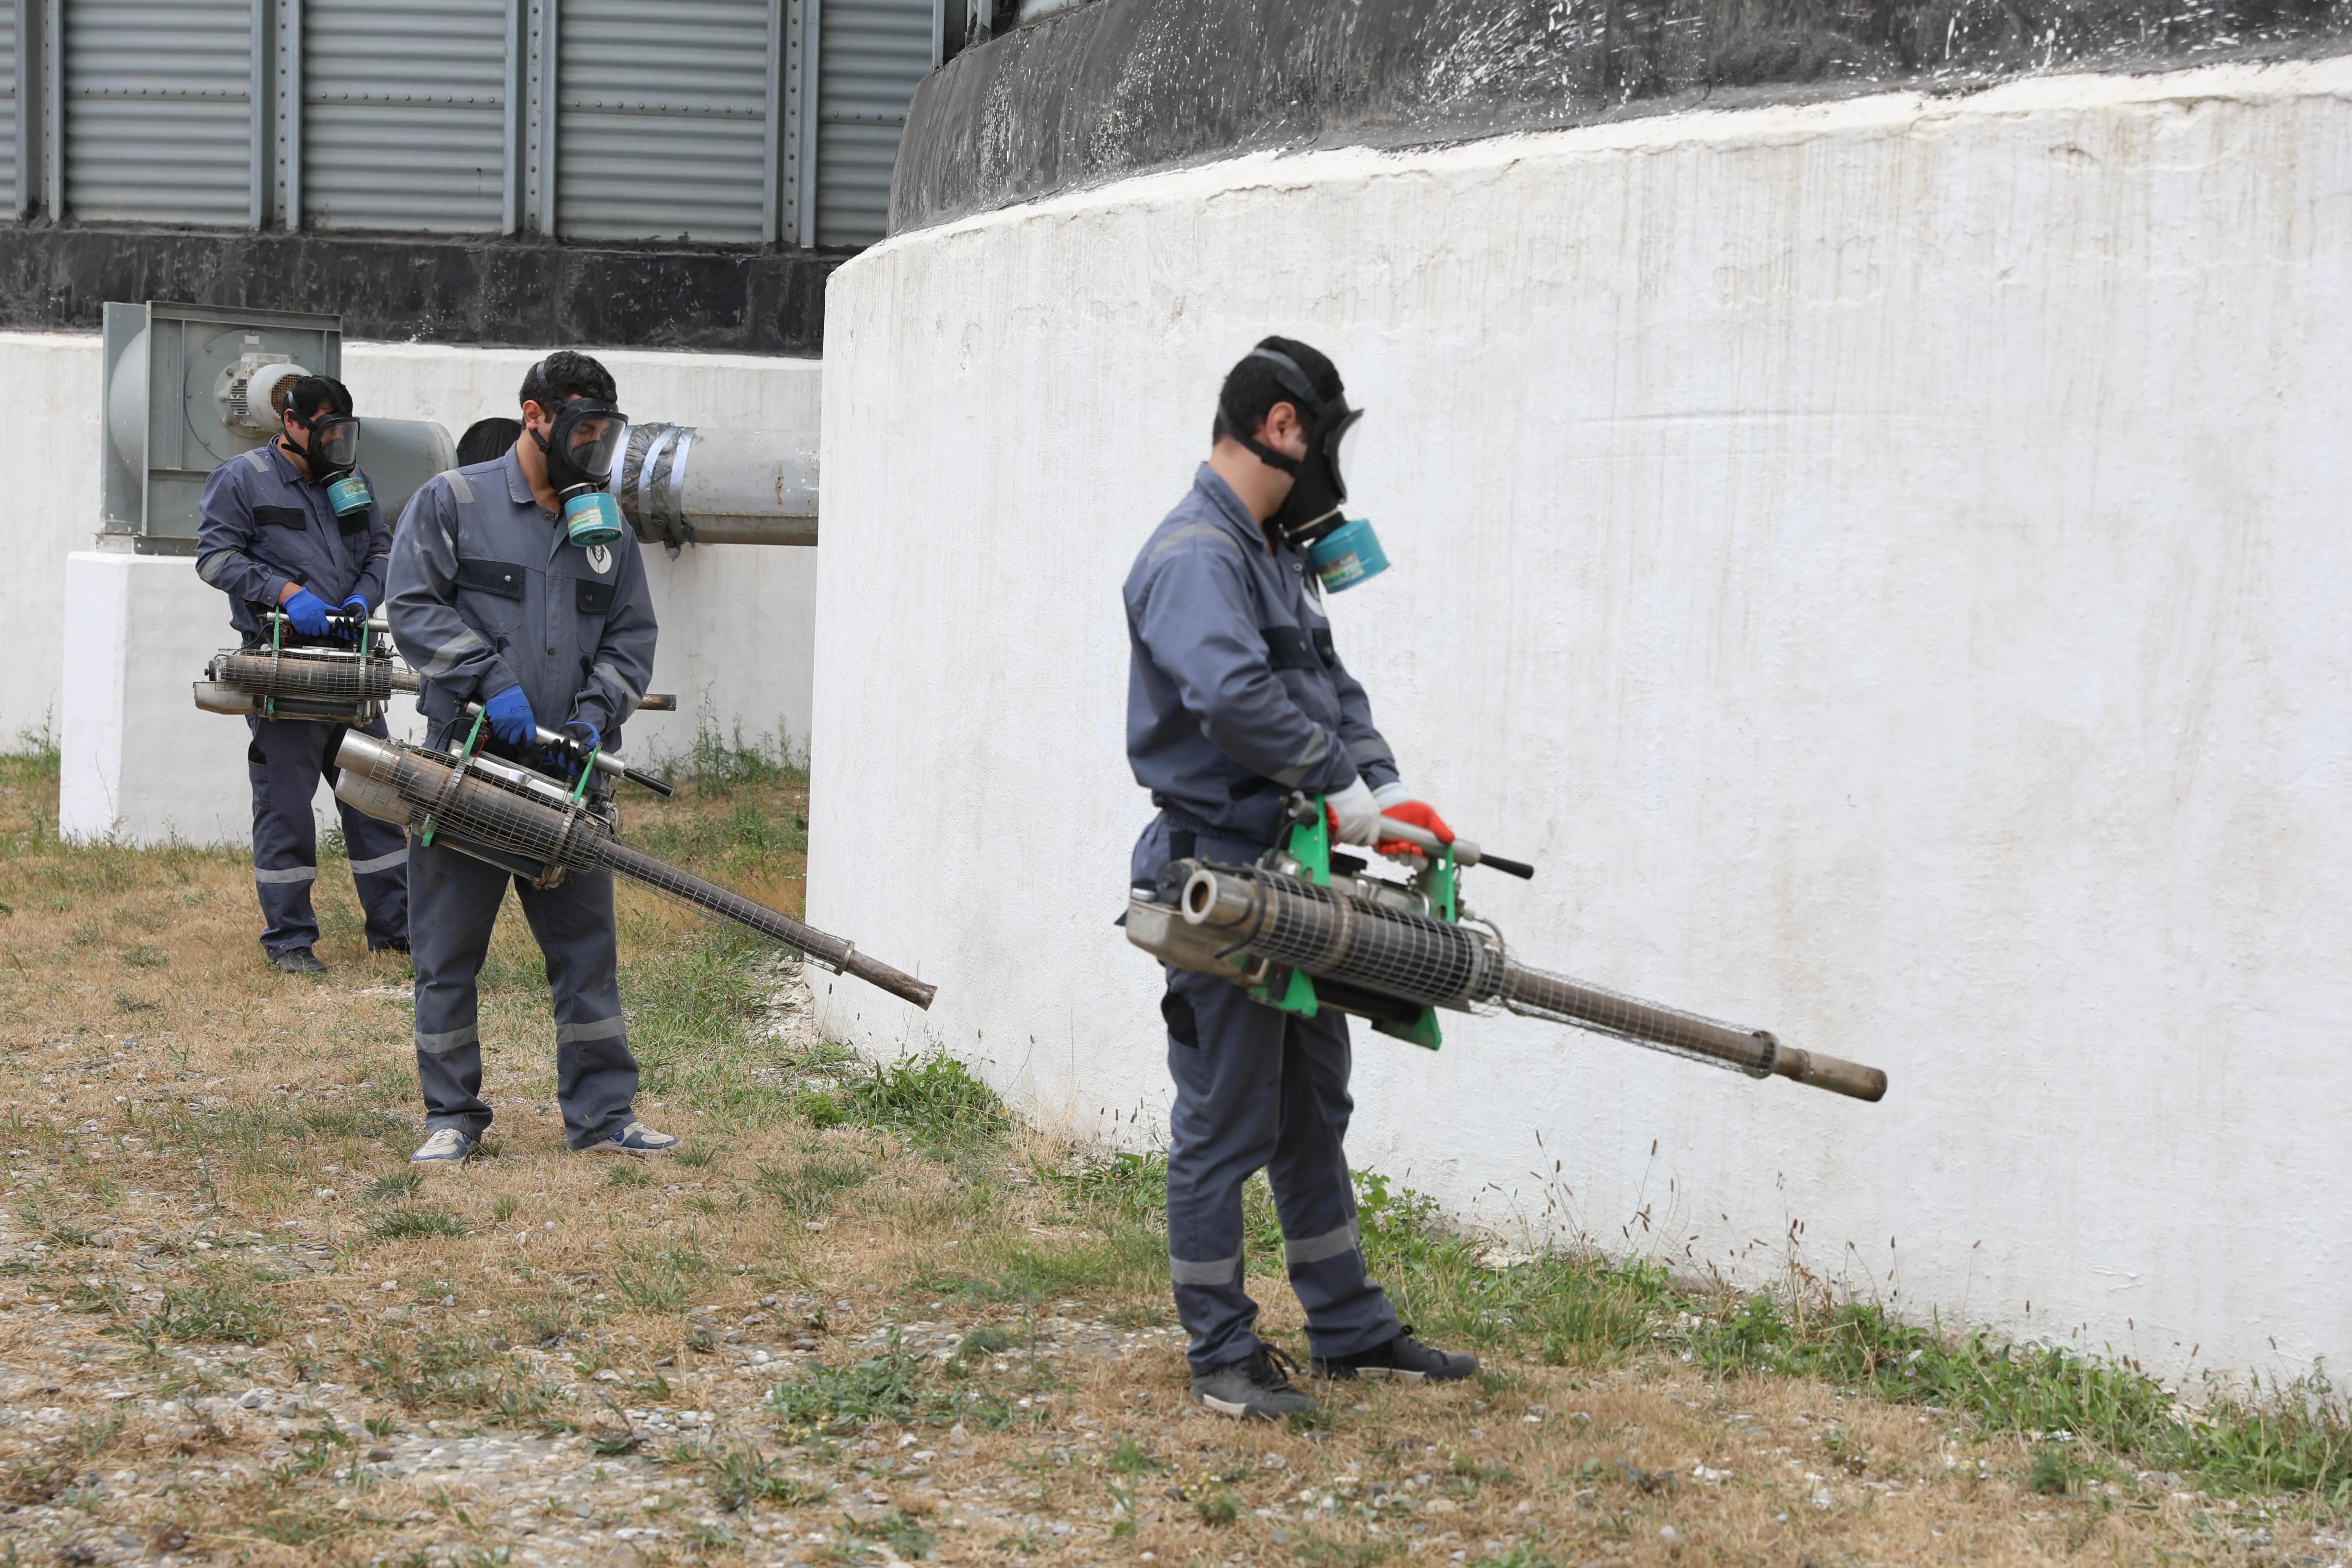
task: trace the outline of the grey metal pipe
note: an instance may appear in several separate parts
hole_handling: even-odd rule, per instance
[[[688,542],[814,546],[817,542],[818,458],[806,435],[646,423],[632,426],[613,489],[624,515],[643,542],[662,544],[674,555]]]

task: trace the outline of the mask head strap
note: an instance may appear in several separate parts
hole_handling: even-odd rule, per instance
[[[1261,347],[1253,349],[1244,359],[1263,359],[1273,364],[1276,380],[1311,428],[1310,446],[1318,441],[1334,447],[1340,433],[1360,416],[1360,411],[1349,409],[1343,395],[1335,401],[1328,401],[1315,392],[1311,380],[1294,358],[1277,350]],[[1229,412],[1221,398],[1214,423],[1217,433],[1232,437],[1266,464],[1286,473],[1297,474],[1301,462],[1265,447],[1252,437]]]

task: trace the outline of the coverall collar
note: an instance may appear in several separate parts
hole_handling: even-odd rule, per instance
[[[1237,495],[1211,465],[1203,460],[1196,469],[1194,489],[1214,507],[1220,520],[1235,531],[1241,540],[1260,552],[1278,556],[1281,547],[1270,543],[1265,531]]]
[[[296,469],[287,457],[280,446],[278,437],[273,437],[264,445],[275,476],[284,482],[298,485],[310,484],[315,482]]]
[[[526,477],[522,474],[516,449],[510,447],[500,459],[509,489],[510,500],[517,506],[527,506],[543,512],[544,509],[540,507]]]

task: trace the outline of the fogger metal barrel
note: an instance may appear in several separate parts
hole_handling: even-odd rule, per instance
[[[1507,953],[1499,934],[1478,925],[1451,923],[1351,891],[1326,888],[1262,868],[1232,868],[1180,860],[1182,879],[1177,909],[1193,938],[1188,942],[1161,920],[1158,943],[1144,939],[1153,927],[1130,910],[1130,936],[1180,966],[1231,974],[1230,956],[1244,952],[1374,996],[1465,1011],[1486,1005],[1574,1026],[1759,1079],[1776,1075],[1864,1100],[1876,1101],[1885,1093],[1886,1076],[1879,1069],[1780,1045],[1768,1031],[1746,1029],[1524,965]]]
[[[417,673],[385,648],[367,652],[306,646],[278,649],[258,647],[221,650],[207,666],[205,679],[194,683],[195,706],[204,710],[236,716],[270,716],[364,723],[381,715],[384,703],[394,695],[417,695],[422,688]],[[648,694],[640,704],[640,711],[675,711],[675,694]]]
[[[463,767],[447,753],[354,732],[345,735],[338,752],[337,796],[372,816],[419,830],[429,821],[496,851],[568,870],[604,869],[629,879],[698,910],[735,922],[806,954],[825,968],[856,976],[921,1007],[929,1007],[936,987],[856,952],[853,944],[621,844],[601,819],[572,805],[563,790],[522,770],[477,758]]]

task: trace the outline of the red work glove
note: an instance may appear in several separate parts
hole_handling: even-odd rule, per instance
[[[1435,836],[1442,844],[1450,844],[1455,837],[1453,831],[1431,806],[1418,800],[1410,800],[1383,809],[1382,815],[1421,827]],[[1376,845],[1377,851],[1383,856],[1422,855],[1420,847],[1399,838],[1384,838]]]

